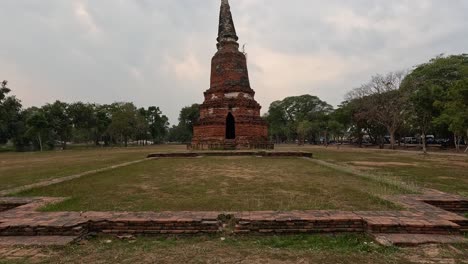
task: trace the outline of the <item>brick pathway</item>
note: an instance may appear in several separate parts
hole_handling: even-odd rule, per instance
[[[388,197],[388,199],[405,207],[407,211],[356,211],[352,212],[338,211],[294,211],[282,212],[272,211],[250,212],[83,212],[38,212],[37,209],[45,205],[62,201],[64,199],[43,197],[31,198],[0,198],[0,203],[16,205],[14,209],[5,205],[6,211],[0,212],[0,236],[26,236],[30,237],[53,236],[80,237],[90,232],[125,235],[124,234],[195,234],[227,232],[237,234],[261,233],[266,234],[304,233],[366,232],[381,238],[385,237],[381,241],[392,241],[396,244],[409,244],[414,243],[464,241],[461,232],[468,231],[468,220],[455,212],[468,212],[467,199],[459,196],[447,194],[428,189],[424,195],[403,195]],[[408,234],[418,235],[420,239],[408,239]]]

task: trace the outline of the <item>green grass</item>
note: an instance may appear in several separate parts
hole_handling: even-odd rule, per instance
[[[43,196],[72,197],[64,202],[47,207],[45,211],[152,211],[175,210],[217,210],[234,211],[315,209],[364,210],[379,210],[398,209],[398,207],[379,196],[403,193],[401,189],[384,184],[323,167],[304,159],[294,158],[219,157],[205,157],[190,159],[166,159],[152,160],[118,169],[87,176],[71,181],[20,193],[21,196]]]
[[[468,156],[440,155],[435,154],[427,155],[423,155],[420,153],[406,153],[388,150],[383,151],[349,148],[344,148],[338,149],[334,146],[329,148],[308,146],[300,147],[289,145],[276,147],[279,149],[297,149],[307,150],[313,152],[315,158],[336,164],[349,167],[379,176],[386,177],[395,181],[401,181],[408,185],[413,185],[421,187],[437,189],[445,192],[468,196]]]
[[[107,167],[121,163],[145,158],[147,154],[156,151],[184,151],[184,146],[151,146],[149,147],[121,148],[97,148],[76,150],[16,153],[0,153],[0,190],[2,190],[30,184],[49,179],[67,176],[91,170]]]
[[[43,258],[41,263],[187,263],[374,263],[378,264],[389,263],[408,263],[402,258],[398,249],[394,248],[386,248],[376,245],[367,237],[363,235],[339,235],[333,236],[317,235],[309,236],[304,235],[300,236],[264,237],[227,237],[223,240],[217,236],[208,236],[185,238],[150,238],[140,237],[135,240],[119,240],[112,237],[98,237],[79,245],[69,246],[62,248],[44,248],[42,253],[50,257]]]

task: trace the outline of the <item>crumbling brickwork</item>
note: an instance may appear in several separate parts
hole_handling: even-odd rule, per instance
[[[228,1],[223,0],[221,6],[217,51],[212,60],[211,73],[211,82],[210,87],[204,94],[205,99],[200,108],[200,120],[194,127],[194,134],[192,144],[193,148],[204,148],[211,145],[228,145],[237,148],[252,148],[256,146],[268,146],[268,130],[266,122],[261,118],[260,113],[261,106],[254,100],[255,92],[250,86],[246,57],[239,49],[239,45]]]

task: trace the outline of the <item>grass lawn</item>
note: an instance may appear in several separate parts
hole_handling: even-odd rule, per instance
[[[334,145],[328,148],[309,146],[300,147],[291,145],[277,146],[277,150],[301,150],[313,152],[315,158],[341,165],[349,166],[355,169],[382,176],[390,177],[398,181],[402,181],[406,183],[422,187],[431,188],[450,193],[462,195],[468,197],[468,156],[444,155],[435,154],[425,155],[416,152],[411,153],[387,150],[386,151],[349,148],[345,148],[337,149]]]
[[[224,241],[219,237],[165,238],[139,238],[131,241],[119,240],[112,237],[100,237],[87,241],[80,245],[61,248],[46,248],[41,250],[42,258],[30,258],[30,262],[41,263],[377,263],[408,263],[401,258],[397,248],[386,248],[375,245],[369,238],[359,235],[317,236],[256,237],[234,238],[227,237]],[[5,259],[1,263],[25,263],[24,259],[16,261]]]
[[[156,151],[184,151],[186,146],[150,146],[150,147],[120,148],[98,148],[62,151],[31,152],[25,153],[16,153],[12,152],[0,153],[0,190],[7,189],[29,184],[48,179],[67,176],[78,173],[101,168],[129,161],[145,158],[148,153]]]
[[[328,263],[339,264],[358,263],[367,264],[451,263],[465,263],[468,252],[466,245],[456,245],[444,246],[430,245],[413,248],[404,248],[384,247],[377,245],[369,238],[364,235],[351,235],[307,235],[272,237],[227,237],[223,240],[217,236],[206,236],[183,238],[159,238],[153,237],[149,238],[141,237],[131,240],[120,240],[113,237],[102,236],[74,245],[63,247],[29,248],[18,248],[11,259],[7,255],[2,258],[0,249],[0,263],[10,264],[25,263],[166,263],[273,263],[277,264],[308,263]]]
[[[377,210],[396,209],[395,205],[383,200],[378,196],[400,193],[395,187],[343,173],[317,165],[305,159],[295,158],[220,157],[205,157],[188,159],[166,159],[152,160],[118,169],[87,176],[67,182],[20,193],[21,196],[47,196],[70,197],[72,198],[57,205],[50,206],[45,210],[56,211],[153,211],[176,210],[224,210],[228,211],[253,210],[333,209],[346,210]]]

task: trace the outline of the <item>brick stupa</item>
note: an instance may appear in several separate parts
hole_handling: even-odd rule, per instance
[[[272,148],[268,141],[268,130],[266,122],[260,116],[261,107],[254,98],[255,92],[250,86],[246,58],[245,54],[239,51],[238,37],[235,28],[228,0],[222,0],[219,23],[219,31],[217,41],[217,52],[212,59],[210,88],[204,93],[205,101],[200,107],[200,120],[194,127],[194,133],[192,143],[192,149],[232,149],[255,148]]]

